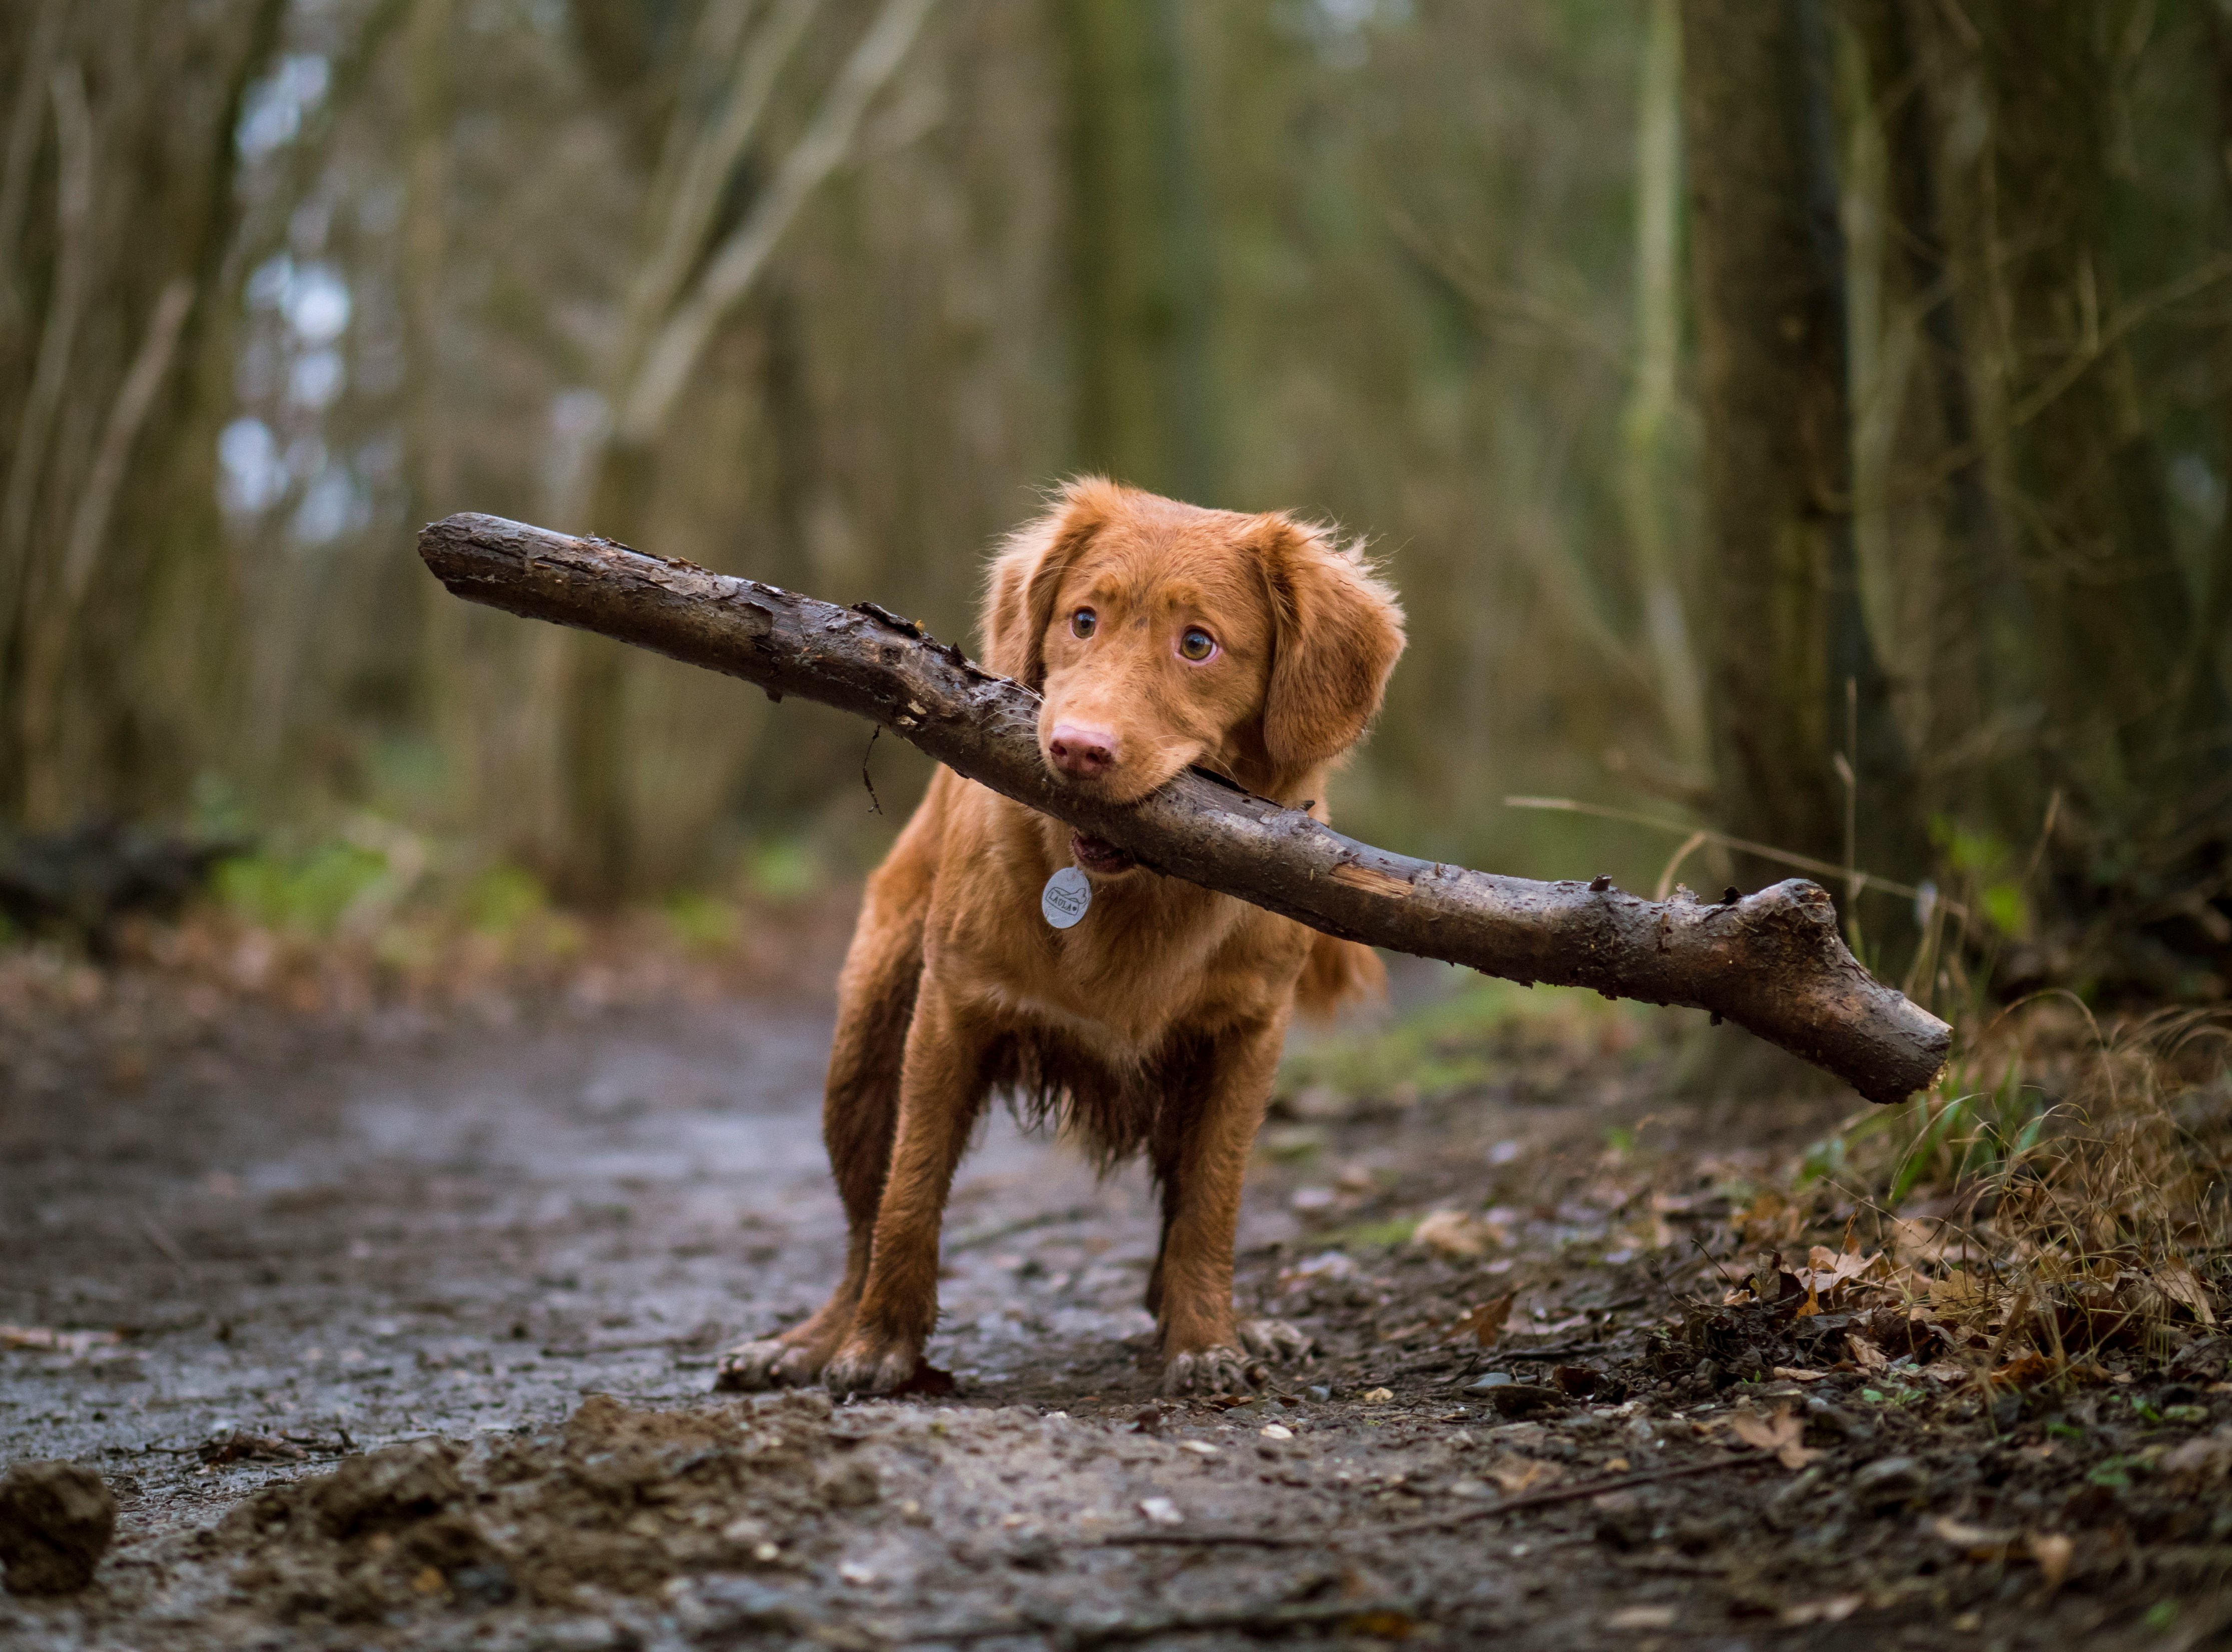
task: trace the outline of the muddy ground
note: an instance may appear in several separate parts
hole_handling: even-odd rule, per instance
[[[117,1541],[87,1592],[50,1599],[0,1594],[0,1644],[10,1648],[1242,1645],[1271,1638],[1550,1648],[2204,1646],[2226,1640],[2232,1415],[2221,1343],[2198,1338],[2174,1373],[2104,1357],[2090,1383],[2000,1395],[1926,1345],[1891,1341],[1888,1369],[1855,1369],[1841,1319],[1719,1305],[1754,1260],[1728,1241],[1730,1201],[1844,1112],[1849,1098],[1680,1100],[1670,1046],[1633,1027],[1514,1041],[1497,1071],[1441,1099],[1289,1098],[1252,1176],[1242,1237],[1243,1305],[1300,1324],[1320,1351],[1243,1403],[1158,1401],[1139,1305],[1154,1231],[1137,1173],[1100,1184],[1072,1151],[996,1118],[961,1175],[949,1222],[944,1321],[930,1351],[955,1394],[868,1403],[710,1393],[716,1350],[802,1315],[834,1277],[842,1230],[818,1143],[818,1089],[831,1012],[812,986],[736,997],[558,993],[426,1010],[282,1007],[146,971],[106,977],[55,963],[16,1006],[1,1066],[0,1385],[0,1462],[64,1457],[98,1469],[121,1500]],[[1444,1207],[1474,1213],[1440,1248],[1404,1239],[1409,1218]],[[1447,990],[1438,970],[1403,977],[1411,1001]],[[1506,1312],[1493,1347],[1469,1331]]]

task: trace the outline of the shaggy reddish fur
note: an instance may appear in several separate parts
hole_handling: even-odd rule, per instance
[[[845,1276],[823,1309],[781,1337],[736,1349],[723,1362],[724,1387],[824,1381],[834,1390],[887,1391],[912,1379],[936,1318],[940,1222],[953,1174],[989,1095],[1006,1090],[1039,1116],[1054,1114],[1105,1163],[1144,1152],[1162,1194],[1163,1241],[1146,1297],[1158,1322],[1167,1387],[1226,1387],[1263,1373],[1250,1354],[1294,1350],[1278,1327],[1236,1325],[1230,1277],[1242,1181],[1294,1006],[1317,1012],[1385,983],[1374,956],[1242,902],[1127,865],[1114,850],[943,769],[872,879],[840,983],[840,1014],[827,1088],[824,1132],[851,1229]],[[1356,554],[1289,516],[1203,510],[1095,478],[1071,483],[1050,514],[1011,535],[993,560],[982,618],[986,662],[1044,695],[1038,738],[1050,772],[1107,799],[1135,800],[1195,763],[1324,818],[1325,779],[1372,718],[1404,640],[1400,607]],[[1075,860],[1093,880],[1090,910],[1074,929],[1054,930],[1041,917],[1040,891],[1050,875]],[[1066,775],[1051,743],[1064,724],[1113,733],[1113,758],[1100,773]],[[1204,662],[1181,654],[1187,631],[1206,632],[1217,651]]]

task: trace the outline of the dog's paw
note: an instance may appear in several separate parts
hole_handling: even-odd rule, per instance
[[[1199,1351],[1177,1354],[1165,1360],[1161,1390],[1165,1395],[1236,1393],[1263,1383],[1270,1375],[1267,1365],[1249,1353],[1230,1346],[1220,1345]]]
[[[832,1396],[849,1394],[889,1394],[905,1386],[914,1377],[922,1360],[919,1346],[904,1338],[886,1338],[860,1332],[847,1339],[822,1370],[822,1381]]]
[[[1314,1341],[1308,1335],[1288,1322],[1271,1318],[1241,1320],[1236,1328],[1237,1338],[1246,1351],[1272,1364],[1305,1360],[1314,1350]]]
[[[821,1374],[821,1364],[810,1348],[776,1338],[744,1343],[722,1354],[717,1363],[714,1387],[716,1392],[753,1392],[780,1387],[810,1385]]]

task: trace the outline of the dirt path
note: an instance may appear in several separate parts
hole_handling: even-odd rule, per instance
[[[1648,1353],[1669,1306],[1671,1202],[1593,1197],[1608,1138],[1649,1116],[1679,1152],[1740,1134],[1758,1155],[1820,1127],[1835,1105],[1794,1108],[1769,1131],[1664,1103],[1664,1064],[1612,1050],[1517,1059],[1502,1080],[1440,1105],[1273,1128],[1243,1221],[1243,1297],[1303,1323],[1323,1352],[1247,1405],[1156,1403],[1139,1303],[1153,1233],[1139,1176],[1099,1185],[1074,1154],[996,1119],[964,1169],[949,1224],[944,1320],[931,1356],[960,1381],[955,1397],[831,1407],[813,1396],[717,1403],[708,1392],[715,1349],[805,1312],[834,1275],[841,1232],[817,1136],[827,1007],[773,1001],[550,1016],[509,1027],[368,1016],[347,1032],[264,1012],[166,1035],[157,1014],[94,1016],[16,1055],[0,1123],[0,1322],[23,1327],[130,1327],[117,1343],[0,1351],[0,1461],[68,1457],[98,1467],[123,1499],[119,1544],[91,1592],[54,1603],[0,1595],[0,1646],[164,1646],[1212,1645],[1298,1636],[1559,1646],[2209,1644],[2229,1533],[2205,1518],[2144,1547],[2110,1486],[2092,1523],[2122,1535],[2064,1558],[2058,1593],[2022,1546],[2020,1494],[2060,1510],[2099,1461],[2138,1461],[2096,1404],[2057,1464],[2045,1422],[1961,1415],[1918,1377],[1890,1397],[1851,1375],[1741,1385]],[[1486,1199],[1508,1226],[1476,1257],[1387,1244],[1390,1215]],[[1729,1418],[1800,1417],[1814,1460],[1801,1473],[1744,1444]],[[1501,1347],[1446,1337],[1457,1315],[1515,1294]],[[2178,1439],[2232,1418],[2215,1392]],[[1522,1397],[1475,1387],[1491,1370]]]

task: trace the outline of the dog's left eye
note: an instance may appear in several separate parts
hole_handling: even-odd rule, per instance
[[[1093,635],[1097,626],[1097,617],[1093,610],[1088,607],[1080,607],[1071,617],[1071,628],[1074,635],[1081,639],[1089,638]]]
[[[1178,651],[1189,662],[1202,663],[1212,658],[1217,651],[1217,645],[1210,635],[1198,627],[1188,627],[1181,635]]]

